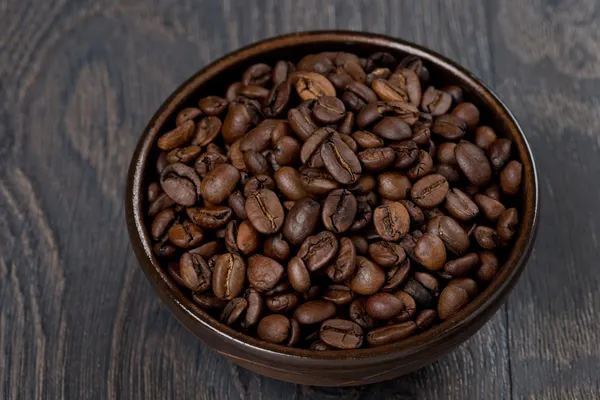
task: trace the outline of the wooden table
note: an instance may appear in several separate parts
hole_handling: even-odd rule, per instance
[[[478,0],[427,1],[225,0],[130,0],[117,3],[109,0],[0,0],[0,398],[7,399],[164,399],[355,398],[466,399],[529,399],[597,398],[600,388],[600,124],[600,6],[596,1],[506,0],[491,3]],[[468,67],[495,89],[514,112],[530,139],[539,169],[543,207],[538,239],[531,261],[507,303],[479,333],[452,354],[418,372],[390,382],[347,389],[304,387],[264,378],[237,367],[201,344],[160,304],[133,256],[125,226],[124,201],[125,174],[132,150],[148,118],[179,83],[208,62],[250,42],[285,32],[332,28],[373,31],[407,39],[432,48]]]

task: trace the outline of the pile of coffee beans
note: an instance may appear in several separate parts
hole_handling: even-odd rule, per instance
[[[179,112],[169,128],[159,137],[155,180],[147,185],[148,225],[157,258],[172,277],[199,306],[225,324],[268,342],[317,350],[362,348],[395,343],[456,315],[496,276],[518,227],[522,164],[513,158],[512,141],[498,136],[492,127],[479,123],[487,118],[459,87],[438,81],[418,57],[408,56],[399,61],[390,53],[378,52],[364,58],[343,51],[305,55],[299,62],[279,61],[273,65],[259,63],[251,66],[222,93],[212,93]]]

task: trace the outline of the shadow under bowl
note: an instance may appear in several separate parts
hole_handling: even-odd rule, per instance
[[[470,73],[450,60],[425,48],[394,38],[362,32],[326,31],[299,33],[276,37],[250,45],[225,56],[202,69],[177,89],[163,104],[149,122],[140,139],[132,158],[127,180],[126,201],[127,224],[131,241],[139,263],[162,301],[185,327],[214,350],[247,369],[281,380],[302,384],[326,386],[349,386],[366,384],[390,379],[416,370],[434,361],[470,337],[493,316],[517,281],[529,257],[535,238],[538,220],[538,182],[533,156],[524,134],[508,109],[495,94]],[[483,122],[493,127],[499,136],[511,139],[514,145],[513,155],[523,164],[523,179],[520,202],[521,224],[518,234],[496,278],[466,307],[453,317],[427,331],[394,344],[373,348],[343,351],[311,351],[270,344],[243,334],[219,322],[205,312],[183,293],[161,266],[153,253],[151,241],[145,222],[145,188],[152,173],[157,154],[155,143],[159,134],[174,121],[177,111],[196,102],[202,96],[223,93],[228,85],[242,74],[247,67],[258,62],[273,63],[280,59],[298,61],[302,55],[322,51],[348,51],[363,57],[378,51],[387,51],[398,59],[407,55],[415,55],[421,58],[430,71],[435,86],[458,85],[465,91],[465,100],[473,102],[480,108]]]

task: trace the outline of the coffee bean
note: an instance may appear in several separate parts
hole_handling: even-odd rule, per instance
[[[470,243],[467,233],[463,229],[453,218],[445,216],[436,216],[429,220],[427,224],[426,231],[429,233],[439,237],[450,252],[457,255],[463,255],[468,250]]]
[[[245,220],[239,226],[237,231],[236,242],[236,246],[239,251],[245,255],[249,255],[255,253],[258,249],[260,245],[260,238],[258,233],[254,227],[249,221]]]
[[[410,217],[405,207],[401,203],[393,202],[387,205],[377,207],[373,214],[373,218],[376,231],[382,239],[389,241],[397,241],[399,240],[408,233],[410,226]]]
[[[415,279],[410,279],[403,288],[403,291],[410,295],[415,301],[420,308],[430,308],[435,306],[435,302],[436,300],[432,293],[423,286],[420,282]]]
[[[299,161],[300,147],[298,141],[294,138],[290,136],[283,136],[276,141],[274,145],[274,149],[272,154],[274,155],[275,159],[280,166],[293,165]]]
[[[318,224],[320,215],[320,204],[314,200],[309,198],[303,198],[296,202],[286,217],[282,232],[288,241],[295,245],[300,245],[309,236],[314,232]]]
[[[429,153],[423,150],[419,150],[417,162],[408,170],[407,175],[410,179],[414,181],[419,179],[431,173],[434,168],[433,161]]]
[[[451,114],[446,114],[440,116],[436,118],[431,130],[434,133],[448,140],[456,140],[462,138],[466,133],[467,126],[466,122],[459,118]]]
[[[500,183],[504,194],[511,195],[517,194],[521,186],[522,174],[522,165],[519,161],[512,160],[503,168],[500,174]]]
[[[293,316],[301,325],[310,325],[322,322],[333,317],[337,310],[336,306],[333,302],[326,300],[312,300],[302,304],[296,309]]]
[[[309,138],[312,133],[317,129],[317,125],[313,120],[311,114],[311,110],[307,107],[303,107],[301,106],[297,108],[293,108],[288,111],[288,119],[290,126],[296,135],[303,141]]]
[[[377,181],[373,175],[369,175],[363,174],[359,180],[353,185],[349,189],[353,194],[358,195],[365,195],[374,190],[377,184]]]
[[[338,134],[333,134],[327,141],[322,144],[320,154],[328,171],[335,180],[342,184],[350,184],[357,181],[362,171],[361,165],[356,155],[341,139]]]
[[[190,253],[202,256],[203,258],[208,259],[218,253],[222,251],[222,241],[218,240],[213,240],[215,241],[210,241],[205,243],[200,246],[193,249],[189,250]]]
[[[323,299],[331,301],[337,305],[345,305],[349,304],[354,300],[355,296],[353,292],[347,287],[343,285],[330,285],[322,296]]]
[[[474,143],[478,146],[484,150],[488,150],[492,144],[496,141],[497,137],[496,134],[492,128],[488,126],[479,126],[475,131]]]
[[[510,140],[503,138],[499,138],[490,145],[487,152],[487,156],[492,167],[497,171],[501,170],[502,168],[510,158],[512,142]]]
[[[191,162],[196,160],[202,149],[198,146],[193,145],[188,147],[178,148],[174,149],[168,152],[166,156],[169,163],[180,163],[187,164]]]
[[[200,177],[204,178],[210,172],[218,165],[227,163],[227,157],[222,154],[211,152],[205,152],[199,156],[196,160],[194,165],[194,169]]]
[[[207,117],[200,120],[196,126],[196,129],[192,138],[190,142],[192,145],[196,145],[202,147],[206,146],[212,142],[218,135],[221,131],[222,127],[222,123],[220,119],[216,117]]]
[[[227,253],[221,255],[217,258],[212,276],[212,285],[214,293],[219,299],[231,300],[239,296],[243,289],[246,272],[246,266],[244,260],[236,253]]]
[[[337,98],[332,96],[323,96],[316,101],[313,107],[313,115],[315,120],[323,124],[332,124],[337,122],[344,118],[346,110],[343,102]]]
[[[377,136],[369,132],[363,131],[357,131],[352,134],[352,138],[354,139],[360,148],[364,149],[368,149],[380,147],[384,146],[384,141]]]
[[[299,250],[297,255],[305,262],[306,266],[311,273],[322,268],[330,262],[331,262],[338,252],[338,240],[330,231],[323,231],[316,235],[306,238]]]
[[[497,273],[499,269],[499,261],[495,254],[489,251],[482,251],[478,253],[480,260],[480,266],[476,274],[476,278],[481,281],[487,282],[493,280]]]
[[[404,305],[403,300],[393,294],[381,292],[375,294],[368,298],[366,305],[367,312],[372,318],[383,320],[387,320],[391,319],[402,312]]]
[[[213,310],[221,310],[225,308],[229,302],[225,300],[220,299],[213,295],[202,293],[193,293],[192,297],[194,301],[204,309]]]
[[[241,317],[245,311],[248,306],[247,300],[240,297],[233,299],[225,306],[222,312],[220,317],[220,321],[230,326],[235,324]]]
[[[272,178],[266,175],[257,175],[249,179],[244,186],[244,195],[247,199],[257,193],[260,189],[275,190],[275,184]]]
[[[203,198],[212,204],[219,204],[228,198],[239,182],[240,176],[239,171],[230,164],[218,164],[207,174],[200,187],[200,192]]]
[[[386,292],[393,291],[400,287],[405,281],[408,277],[410,272],[410,261],[407,257],[399,265],[391,268],[386,272],[387,278],[386,283],[381,290]]]
[[[435,207],[443,202],[449,190],[449,185],[446,179],[442,175],[436,174],[431,174],[422,178],[413,184],[411,191],[411,197],[414,203],[421,207],[427,208],[431,208]]]
[[[365,150],[358,153],[358,157],[360,161],[365,168],[370,171],[381,171],[387,168],[394,162],[395,158],[395,153],[393,149],[389,147],[381,147],[379,148],[374,148]]]
[[[223,122],[221,130],[224,139],[226,143],[232,143],[244,136],[249,131],[251,127],[257,124],[260,112],[260,104],[255,107],[244,104],[238,103],[237,104],[231,105]]]
[[[398,169],[402,169],[410,167],[418,158],[418,147],[415,141],[410,140],[406,140],[401,142],[390,144],[390,146],[396,154],[396,158],[395,160],[394,167]]]
[[[361,295],[370,295],[375,293],[384,285],[386,277],[384,271],[377,265],[365,257],[360,256],[356,256],[356,267],[354,275],[345,283],[351,290]]]
[[[276,85],[282,82],[286,81],[290,74],[295,71],[295,66],[291,63],[287,61],[280,60],[274,65],[272,72],[272,76],[271,78],[274,85]]]
[[[451,95],[454,104],[458,104],[463,102],[463,90],[458,86],[454,85],[450,85],[443,88],[441,90]]]
[[[320,332],[320,339],[329,346],[340,349],[355,349],[361,347],[363,340],[363,332],[361,327],[357,324],[351,321],[339,319],[331,319],[326,321],[321,325]]]
[[[211,272],[203,258],[199,255],[186,252],[181,257],[179,265],[181,278],[186,287],[194,291],[205,291],[211,288]]]
[[[386,116],[393,116],[400,119],[409,125],[413,125],[418,119],[419,112],[416,106],[409,103],[397,102],[383,102],[379,101],[370,103],[365,107],[361,109],[357,117],[357,122],[360,128],[364,128],[372,124],[377,122]]]
[[[472,103],[468,102],[463,103],[459,104],[452,110],[451,115],[455,116],[459,118],[464,121],[469,129],[473,129],[479,124],[480,116],[480,112],[478,108]]]
[[[266,300],[266,304],[270,311],[274,313],[287,313],[296,309],[300,301],[298,294],[294,293],[283,293],[285,294],[280,294],[269,297]]]
[[[477,146],[469,142],[460,142],[455,149],[455,153],[458,165],[467,178],[472,184],[480,186],[488,184],[491,178],[491,171],[490,164],[484,152]]]
[[[467,278],[456,278],[448,281],[448,286],[456,286],[464,289],[467,293],[470,299],[474,298],[478,294],[478,290],[477,283],[473,279]]]
[[[360,82],[352,80],[345,85],[345,90],[341,97],[341,99],[347,108],[352,111],[357,112],[364,108],[368,104],[377,101],[377,96],[373,90],[364,84]]]
[[[433,324],[437,318],[437,314],[436,310],[427,309],[422,311],[416,316],[415,322],[418,328],[422,330],[426,330],[430,328]]]
[[[372,346],[379,346],[394,343],[410,336],[416,331],[417,327],[416,323],[412,321],[405,322],[392,325],[389,325],[374,329],[369,332],[366,337],[368,343]]]
[[[247,288],[243,296],[247,303],[247,307],[244,314],[244,317],[240,324],[244,329],[248,329],[256,325],[260,320],[264,312],[264,303],[262,298],[259,292],[252,288]]]
[[[236,190],[229,196],[228,200],[228,204],[235,214],[237,218],[243,220],[248,218],[245,208],[245,199],[240,190]]]
[[[351,192],[345,189],[338,189],[329,193],[329,194],[323,205],[322,212],[322,220],[325,228],[336,233],[342,233],[349,229],[353,222],[357,211],[357,203],[356,199]]]
[[[183,206],[191,206],[197,202],[201,193],[201,183],[199,178],[193,169],[181,163],[171,164],[164,168],[161,174],[160,181],[161,187],[166,194],[175,202]]]
[[[362,255],[366,255],[368,250],[368,242],[365,237],[359,236],[352,236],[350,239],[352,242],[355,248],[357,254]]]
[[[201,99],[198,104],[200,109],[205,115],[210,116],[218,116],[224,112],[228,105],[228,101],[225,99],[218,96],[208,96]]]
[[[453,260],[447,262],[444,268],[445,272],[454,277],[459,277],[467,275],[473,268],[479,264],[479,256],[475,253],[469,253],[469,254]]]
[[[491,198],[487,196],[481,194],[477,194],[474,196],[474,200],[477,205],[482,211],[486,218],[492,221],[497,221],[500,216],[505,210],[504,205],[498,201]]]
[[[248,197],[246,201],[245,208],[249,219],[257,230],[261,233],[266,234],[273,234],[280,230],[284,221],[284,212],[281,204],[275,193],[267,189],[261,189]]]
[[[274,179],[278,189],[288,199],[297,201],[307,196],[302,184],[302,178],[300,173],[294,168],[285,166],[280,168],[274,175]]]
[[[403,200],[409,197],[410,190],[412,186],[408,178],[400,172],[388,171],[378,175],[377,180],[378,191],[381,196],[387,199],[395,201],[398,200]]]
[[[492,228],[484,226],[479,226],[474,229],[473,235],[478,245],[484,249],[491,250],[503,244],[501,238],[498,234],[497,231]]]
[[[301,171],[302,185],[307,192],[317,196],[324,195],[339,187],[339,183],[334,179],[332,175],[325,171],[318,169],[308,168]]]
[[[186,210],[188,217],[199,226],[204,229],[217,229],[226,225],[229,221],[232,215],[232,211],[229,207],[221,206],[214,206],[212,207],[188,207]]]
[[[404,102],[408,101],[408,93],[402,88],[398,86],[394,85],[390,82],[386,80],[382,79],[374,79],[371,84],[371,87],[380,99],[384,101],[395,101]]]
[[[476,203],[472,201],[470,197],[458,188],[453,188],[447,193],[446,197],[445,208],[453,217],[462,221],[468,221],[476,217],[479,213],[479,209]]]
[[[279,314],[272,314],[261,319],[258,325],[257,332],[258,337],[268,342],[278,344],[284,342],[290,336],[291,324],[289,319],[283,315]]]
[[[245,152],[243,156],[245,165],[248,172],[253,175],[272,175],[273,171],[271,166],[267,160],[267,158],[260,153],[254,150],[250,150]]]
[[[300,293],[303,293],[308,291],[310,287],[310,275],[305,265],[303,260],[299,257],[293,257],[289,262],[287,266],[287,272],[290,282],[295,290]]]
[[[406,254],[402,246],[397,243],[385,241],[381,241],[370,244],[368,251],[372,259],[378,264],[383,267],[392,267],[398,265],[404,261],[406,257]]]
[[[317,99],[324,96],[335,96],[336,92],[335,89],[329,80],[319,73],[313,72],[302,72],[298,71],[291,74],[288,81],[294,85],[299,96],[304,100]]]
[[[168,237],[171,242],[178,247],[186,249],[198,246],[203,241],[204,233],[200,227],[192,222],[187,220],[186,220],[181,223],[175,224],[168,230]]]
[[[327,268],[326,272],[329,278],[334,282],[342,282],[349,278],[354,273],[356,265],[356,249],[352,240],[345,237],[341,237],[339,243],[340,250],[334,263]]]
[[[183,108],[177,115],[176,120],[176,125],[179,126],[189,120],[194,121],[199,117],[202,115],[202,111],[200,109],[193,107]]]
[[[516,208],[509,208],[504,211],[500,216],[498,220],[497,226],[497,230],[499,237],[507,241],[511,239],[517,231],[519,222],[518,215]]]
[[[162,135],[158,140],[157,144],[160,149],[166,151],[181,147],[187,144],[191,139],[194,133],[195,129],[195,125],[192,119],[184,122],[178,126],[174,129]]]
[[[439,318],[444,321],[450,318],[456,314],[467,305],[469,298],[467,291],[460,287],[451,285],[448,286],[441,292],[437,308]]]
[[[421,108],[425,111],[435,116],[440,116],[447,113],[452,103],[452,96],[446,92],[439,90],[432,86],[429,86],[423,93],[421,101]]]
[[[164,236],[164,234],[172,223],[175,218],[175,213],[172,208],[168,208],[159,212],[154,219],[151,226],[151,235],[154,240],[158,240]]]
[[[279,262],[285,262],[289,259],[290,253],[290,247],[288,243],[284,240],[281,233],[269,237],[269,238],[264,241],[263,254],[268,257],[272,258]]]
[[[446,250],[443,241],[438,236],[428,233],[427,233],[417,240],[414,252],[416,260],[425,267],[430,270],[438,270],[443,268],[446,258]]]
[[[292,290],[292,286],[286,276],[283,276],[283,277],[273,288],[268,290],[263,293],[266,296],[272,296],[277,294],[281,294],[289,292]]]
[[[250,285],[260,292],[265,292],[274,287],[279,282],[283,275],[284,271],[283,267],[276,260],[260,255],[253,255],[248,261],[248,265],[247,274]]]

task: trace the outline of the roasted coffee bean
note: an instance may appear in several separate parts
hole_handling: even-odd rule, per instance
[[[187,164],[195,160],[200,154],[202,150],[200,146],[191,145],[186,147],[174,149],[167,153],[167,161],[172,164],[173,163],[180,163]]]
[[[454,104],[458,104],[463,102],[463,90],[458,86],[454,85],[450,85],[443,88],[441,90],[451,95]]]
[[[503,168],[500,174],[500,183],[504,194],[511,195],[517,194],[521,186],[522,174],[522,165],[519,161],[512,160]]]
[[[364,108],[368,104],[377,101],[377,96],[373,90],[363,83],[352,80],[345,86],[345,90],[341,97],[341,99],[347,108],[352,111],[357,112]]]
[[[198,246],[202,241],[204,237],[204,233],[200,227],[189,220],[186,220],[181,223],[175,224],[168,230],[168,237],[171,242],[178,247],[186,249]]]
[[[504,211],[500,216],[498,220],[497,226],[497,230],[499,237],[507,241],[512,239],[518,228],[519,219],[518,218],[518,213],[516,208],[509,208]]]
[[[468,249],[470,244],[468,236],[461,226],[452,218],[447,216],[438,216],[431,218],[427,224],[426,232],[439,237],[450,252],[457,255],[463,255]]]
[[[200,246],[193,249],[189,250],[190,253],[199,255],[206,259],[208,259],[218,253],[222,251],[222,241],[218,240],[213,240],[215,241],[210,241],[205,243]]]
[[[201,99],[198,104],[200,109],[205,115],[210,116],[217,116],[223,113],[228,106],[228,102],[226,99],[216,96],[208,96]]]
[[[152,182],[148,187],[147,194],[147,199],[148,203],[152,204],[162,193],[163,192],[161,186],[160,188],[160,184],[156,182]]]
[[[490,164],[484,152],[477,146],[469,142],[460,142],[455,149],[455,153],[457,162],[460,168],[470,182],[475,185],[480,186],[488,184],[491,178],[491,169]]]
[[[177,115],[176,120],[176,125],[179,126],[189,120],[193,121],[195,120],[202,115],[202,111],[200,109],[193,107],[183,108]]]
[[[438,174],[443,176],[450,184],[454,184],[458,183],[461,179],[462,174],[456,165],[448,164],[438,164],[434,171]]]
[[[222,154],[214,152],[205,152],[198,157],[195,162],[194,168],[198,175],[203,178],[216,167],[216,165],[227,163],[227,157]]]
[[[326,300],[312,300],[302,304],[295,310],[294,317],[301,325],[310,325],[322,322],[333,317],[335,315],[337,308],[334,302]]]
[[[373,219],[376,231],[382,239],[389,241],[397,241],[399,240],[408,233],[410,226],[410,217],[405,207],[400,202],[393,202],[389,204],[377,207],[373,214]]]
[[[496,141],[497,137],[496,134],[492,128],[488,126],[479,126],[475,131],[474,143],[478,146],[484,150],[488,150],[492,144]]]
[[[384,141],[377,136],[369,132],[363,131],[357,131],[352,134],[352,137],[356,142],[360,148],[365,149],[369,149],[376,148],[384,146]]]
[[[164,151],[168,151],[185,145],[191,140],[193,135],[195,131],[195,125],[192,119],[184,122],[178,126],[174,129],[164,134],[159,138],[157,143],[159,148]]]
[[[330,262],[331,262],[338,252],[338,240],[330,231],[323,231],[316,235],[306,238],[299,250],[297,255],[304,261],[306,266],[311,273],[322,268]]]
[[[164,234],[175,219],[175,213],[172,208],[168,208],[159,212],[154,219],[151,226],[151,235],[154,240],[160,240],[164,235]]]
[[[371,258],[378,264],[383,267],[392,267],[398,265],[404,261],[406,257],[406,253],[400,244],[386,241],[378,241],[380,242],[375,242],[369,245],[368,251]]]
[[[369,246],[367,239],[361,236],[352,236],[350,239],[352,242],[358,255],[366,255],[368,250],[368,244]]]
[[[367,312],[372,318],[383,320],[389,320],[401,313],[404,308],[404,303],[402,299],[391,293],[380,292],[375,294],[368,298],[366,305]]]
[[[481,281],[487,282],[492,280],[496,275],[498,271],[499,267],[499,261],[495,254],[489,251],[483,251],[478,253],[480,261],[480,266],[476,274],[476,278]]]
[[[406,176],[399,172],[391,171],[387,171],[378,175],[377,180],[378,191],[381,196],[387,199],[395,201],[407,199],[410,195],[410,190],[412,186],[410,181]]]
[[[195,171],[190,167],[180,163],[171,164],[164,168],[161,174],[160,181],[161,187],[166,194],[175,202],[183,206],[192,206],[198,201],[201,194],[201,182]]]
[[[403,288],[403,291],[410,295],[415,301],[420,308],[430,308],[435,307],[435,302],[436,300],[432,293],[423,286],[420,282],[415,279],[410,279]]]
[[[413,320],[400,323],[381,327],[371,330],[366,337],[368,343],[372,346],[379,346],[394,343],[410,336],[416,331],[417,327],[416,323]]]
[[[286,276],[283,276],[283,277],[278,284],[276,284],[273,288],[268,290],[263,293],[266,296],[271,296],[284,293],[289,292],[292,290],[292,286]]]
[[[395,158],[395,153],[393,149],[389,147],[382,147],[378,148],[375,148],[364,150],[357,154],[360,161],[365,168],[370,171],[381,171],[387,168],[394,162]]]
[[[293,245],[301,245],[314,231],[318,224],[321,212],[320,213],[321,208],[318,202],[309,198],[303,198],[296,202],[286,217],[282,233]]]
[[[313,168],[308,168],[301,171],[302,185],[307,192],[317,196],[324,195],[339,187],[339,183],[334,179],[332,175],[325,171]]]
[[[260,104],[256,107],[249,105],[238,103],[231,106],[229,109],[221,127],[222,135],[226,143],[232,143],[244,136],[249,131],[251,127],[255,125],[259,122]]]
[[[440,319],[444,321],[450,318],[456,314],[467,305],[469,298],[467,291],[459,286],[449,285],[441,292],[438,303],[437,310]]]
[[[222,127],[222,123],[220,119],[216,117],[207,117],[200,120],[196,126],[196,129],[190,143],[193,145],[197,145],[202,147],[206,146],[212,142],[221,132]]]
[[[245,85],[257,85],[264,86],[271,78],[272,74],[272,70],[270,66],[266,64],[262,63],[258,63],[253,65],[246,69],[242,77],[242,83]]]
[[[308,291],[310,287],[310,275],[305,265],[303,260],[299,257],[293,257],[289,262],[287,266],[287,272],[290,282],[293,286],[294,290],[300,293],[304,293]]]
[[[408,140],[391,144],[390,145],[396,154],[395,160],[394,167],[398,169],[402,169],[410,167],[418,158],[418,147],[415,141],[409,140]]]
[[[337,233],[341,233],[347,231],[353,223],[357,210],[357,203],[356,199],[352,193],[345,189],[338,189],[329,193],[323,205],[322,214],[321,212],[323,224],[327,230]]]
[[[495,249],[497,247],[503,245],[502,240],[497,231],[492,228],[484,226],[479,226],[474,229],[473,235],[478,245],[483,248],[489,250]]]
[[[486,187],[483,193],[485,195],[495,200],[500,201],[501,196],[500,193],[500,189],[499,185],[495,184],[490,184],[490,185]]]
[[[377,265],[365,257],[360,256],[356,256],[356,267],[354,275],[345,283],[351,290],[361,295],[370,295],[376,293],[384,284],[386,279],[384,271]]]
[[[357,122],[360,128],[364,128],[372,124],[377,122],[386,116],[393,116],[400,119],[409,125],[413,125],[418,120],[419,112],[418,108],[410,103],[398,102],[385,102],[380,101],[376,102],[373,102],[362,108],[357,116]]]
[[[277,196],[273,191],[266,189],[261,189],[247,197],[245,207],[249,219],[257,230],[261,233],[266,234],[273,234],[280,230],[284,221],[284,213],[283,208]]]
[[[294,293],[285,293],[272,296],[267,298],[265,302],[269,310],[274,313],[287,313],[294,310],[298,305],[300,301],[298,294]]]
[[[317,128],[316,123],[312,120],[311,110],[307,107],[303,107],[301,106],[297,108],[293,108],[288,111],[288,120],[291,128],[298,137],[304,142]]]
[[[203,198],[208,202],[212,204],[219,204],[228,198],[235,188],[240,178],[239,172],[236,168],[229,164],[218,164],[208,173],[202,182],[200,188],[200,192]]]
[[[499,138],[492,143],[489,147],[487,151],[487,156],[491,165],[495,171],[499,171],[506,164],[510,157],[511,153],[512,142],[510,140],[503,138]]]
[[[291,74],[288,81],[294,85],[298,94],[302,100],[306,100],[317,99],[324,96],[335,96],[336,92],[331,82],[324,76],[315,72],[304,72],[298,71]]]
[[[238,298],[232,299],[225,307],[222,312],[220,317],[220,321],[230,326],[235,324],[241,317],[245,311],[248,306],[247,300],[243,298],[239,297]]]
[[[392,72],[389,68],[385,67],[379,67],[368,73],[365,78],[365,82],[367,85],[371,85],[374,80],[377,79],[387,79],[391,76]]]
[[[476,217],[479,213],[479,209],[476,203],[472,201],[469,196],[459,189],[454,188],[450,190],[446,196],[445,208],[453,217],[462,221],[469,221]]]
[[[245,199],[241,191],[237,190],[231,194],[228,199],[228,204],[235,214],[237,218],[243,220],[248,218],[245,208]]]
[[[213,207],[188,207],[186,210],[188,217],[199,226],[204,229],[217,229],[226,225],[229,221],[232,215],[232,211],[229,207],[221,206],[215,206]]]
[[[483,213],[487,219],[494,222],[497,221],[500,216],[505,210],[504,205],[498,201],[491,198],[487,196],[480,194],[476,194],[474,197],[474,201],[479,208]]]
[[[426,175],[430,174],[434,168],[433,161],[429,153],[423,150],[419,150],[417,162],[408,170],[407,175],[410,179],[414,181],[418,180]]]
[[[211,272],[203,258],[199,255],[186,252],[181,257],[179,265],[179,273],[184,284],[190,289],[194,291],[205,291],[211,288]]]
[[[381,290],[386,292],[393,291],[400,287],[405,281],[408,277],[410,272],[410,260],[406,257],[403,262],[399,265],[391,268],[387,271],[387,278],[386,283]]]
[[[478,290],[477,283],[473,279],[467,278],[456,278],[448,281],[448,286],[457,286],[462,288],[467,291],[469,298],[474,298],[478,294]]]
[[[231,253],[238,252],[237,241],[238,232],[239,224],[237,220],[232,220],[227,224],[224,238],[226,249]]]
[[[227,253],[221,255],[217,258],[212,276],[212,287],[215,295],[220,299],[230,300],[239,296],[243,289],[246,276],[246,266],[244,260],[236,253]]]
[[[244,220],[239,226],[237,233],[236,241],[236,245],[240,252],[245,255],[249,255],[255,253],[258,249],[260,245],[260,238],[258,233],[250,221]]]
[[[373,128],[373,133],[378,136],[387,140],[400,141],[410,139],[412,135],[411,127],[404,121],[401,118],[389,116],[381,119]]]
[[[301,174],[294,168],[285,166],[280,168],[274,175],[274,179],[278,189],[279,189],[280,193],[288,199],[296,201],[300,200],[306,196],[306,192],[303,187]]]
[[[439,90],[432,86],[429,86],[423,93],[421,101],[421,108],[425,111],[435,116],[440,116],[447,113],[452,103],[452,97],[449,93]]]
[[[167,270],[169,274],[178,285],[182,286],[186,286],[186,285],[182,278],[180,274],[180,263],[175,261],[172,261],[167,264]]]
[[[436,155],[437,159],[440,164],[449,164],[456,165],[457,163],[455,154],[455,150],[456,144],[452,142],[442,142],[438,147]]]
[[[431,130],[434,134],[438,135],[448,140],[457,140],[461,138],[465,135],[467,127],[467,123],[458,117],[451,114],[446,114],[440,116],[436,118],[432,127]]]
[[[275,183],[271,177],[267,175],[257,175],[249,179],[244,186],[244,195],[247,199],[258,192],[258,191],[262,189],[273,190],[275,189]]]
[[[355,297],[354,293],[347,287],[343,285],[330,285],[322,296],[323,299],[328,300],[333,302],[337,305],[346,305],[351,303]]]
[[[339,319],[331,319],[326,321],[321,325],[320,332],[320,339],[328,345],[338,349],[355,349],[361,347],[363,340],[363,332],[361,327],[357,324],[351,321]]]
[[[327,141],[323,143],[320,149],[320,154],[328,171],[335,180],[342,184],[351,184],[357,181],[362,171],[360,162],[356,155],[344,142],[337,134],[333,134]]]
[[[415,323],[419,329],[423,330],[427,330],[432,326],[435,321],[437,317],[437,311],[432,309],[425,309],[420,312],[415,319]]]
[[[274,144],[274,148],[272,153],[277,163],[281,166],[291,165],[296,164],[299,160],[300,146],[297,140],[291,136],[283,136],[277,140]]]
[[[256,325],[260,320],[264,312],[264,303],[262,298],[259,292],[252,288],[248,288],[245,292],[243,297],[247,303],[247,307],[244,314],[244,317],[240,324],[243,329],[248,329]]]
[[[408,101],[408,93],[402,88],[393,84],[389,81],[384,79],[374,79],[371,83],[371,87],[380,99],[384,101],[395,101],[404,102]]]
[[[349,238],[343,237],[339,241],[339,246],[340,250],[334,263],[327,268],[326,272],[329,278],[334,282],[342,282],[349,278],[354,273],[356,265],[356,251],[354,243]]]
[[[361,327],[366,330],[370,330],[376,326],[376,322],[367,312],[366,307],[367,297],[362,297],[354,300],[351,304],[349,308],[349,316],[352,321]]]
[[[313,107],[313,115],[315,120],[323,124],[332,124],[337,122],[344,118],[346,110],[343,102],[336,97],[328,96],[323,96],[316,101]]]
[[[459,104],[452,110],[451,115],[458,117],[466,123],[468,128],[471,129],[475,128],[479,123],[480,117],[480,113],[478,108],[472,103],[468,102],[463,103]]]
[[[432,174],[424,177],[417,181],[411,188],[411,198],[414,203],[421,207],[428,208],[432,208],[437,206],[443,202],[449,190],[449,185],[446,179],[442,175],[436,174]]]
[[[295,66],[291,63],[287,61],[279,60],[275,65],[272,71],[271,78],[274,85],[276,85],[282,82],[286,81],[290,74],[295,71]]]
[[[430,270],[437,270],[442,269],[446,260],[446,249],[443,241],[438,236],[428,233],[427,233],[417,240],[414,250],[415,259],[422,265]]]
[[[373,175],[369,175],[363,174],[359,180],[353,185],[349,189],[353,194],[358,195],[365,195],[372,191],[376,188],[377,181]]]
[[[161,258],[167,259],[171,258],[176,254],[177,250],[177,248],[169,243],[164,241],[165,240],[161,240],[154,245],[153,250],[156,255]]]
[[[444,271],[453,277],[459,277],[467,275],[471,270],[479,264],[479,256],[475,253],[471,253],[453,260],[449,261],[445,264]]]
[[[410,295],[405,292],[400,290],[394,294],[399,299],[400,299],[402,303],[402,307],[399,313],[393,318],[395,322],[403,322],[413,318],[417,311],[417,306],[415,300]]]
[[[290,251],[290,247],[288,243],[283,239],[281,233],[268,237],[264,242],[263,252],[265,256],[272,258],[280,262],[285,262],[289,259]]]
[[[210,294],[200,293],[193,293],[192,297],[195,302],[204,309],[211,310],[220,310],[224,309],[227,305],[229,301],[220,299],[215,296]]]
[[[257,327],[257,334],[259,338],[268,342],[278,344],[286,341],[289,337],[291,328],[291,324],[289,319],[283,315],[279,314],[271,314],[261,319]]]
[[[283,267],[276,260],[260,255],[253,255],[248,261],[248,269],[247,274],[250,285],[260,292],[265,292],[274,287],[279,282],[283,275],[284,271]]]
[[[249,173],[253,175],[272,175],[273,171],[271,166],[267,160],[267,158],[260,153],[254,150],[249,150],[243,154],[244,159],[244,163]]]

